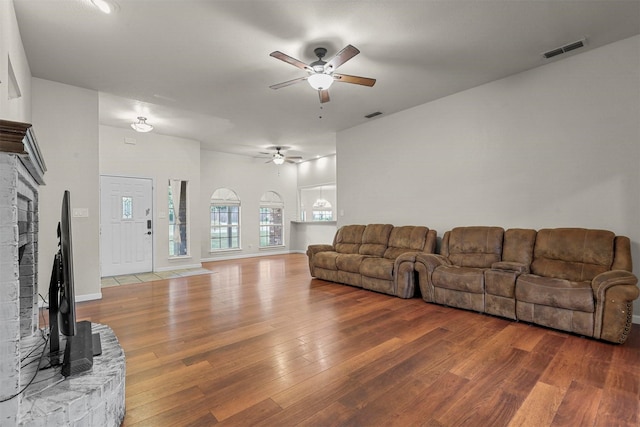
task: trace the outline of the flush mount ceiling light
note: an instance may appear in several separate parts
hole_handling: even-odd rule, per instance
[[[139,116],[140,117],[137,117],[138,121],[131,124],[131,126],[135,131],[144,133],[149,132],[153,129],[153,126],[147,123],[146,122],[147,118]]]
[[[307,80],[312,88],[316,90],[327,90],[332,84],[334,80],[333,76],[329,74],[321,73],[317,73],[309,76]]]

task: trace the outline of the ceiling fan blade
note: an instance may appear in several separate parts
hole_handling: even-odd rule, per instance
[[[276,84],[269,86],[272,89],[277,89],[288,86],[307,80],[307,76],[303,77],[301,77],[277,84]]]
[[[351,45],[349,45],[342,49],[339,53],[325,65],[325,70],[329,72],[333,71],[356,55],[360,53],[358,49]]]
[[[308,71],[313,71],[311,67],[310,67],[306,64],[294,58],[279,51],[274,51],[269,55],[277,59],[279,59],[301,69]]]
[[[329,93],[328,90],[320,90],[318,91],[319,95],[320,103],[325,103],[330,101]]]
[[[303,159],[303,157],[301,156],[286,156],[286,159],[299,160]]]
[[[371,87],[375,85],[376,79],[369,78],[358,76],[354,76],[335,73],[333,75],[335,81],[347,83],[352,83]]]

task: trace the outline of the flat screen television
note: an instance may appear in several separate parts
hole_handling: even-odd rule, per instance
[[[93,356],[101,353],[99,334],[92,334],[91,322],[87,321],[76,322],[76,315],[71,224],[70,192],[66,190],[63,195],[61,217],[57,227],[58,250],[54,257],[49,290],[50,352],[50,365],[55,366],[60,365],[60,333],[67,337],[61,371],[64,376],[68,376],[88,370],[93,366]]]

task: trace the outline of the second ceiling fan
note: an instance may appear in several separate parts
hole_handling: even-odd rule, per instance
[[[320,102],[324,103],[330,100],[328,89],[334,81],[361,85],[371,87],[375,84],[376,80],[371,78],[334,73],[336,69],[359,53],[361,52],[352,45],[348,45],[334,56],[329,62],[322,60],[328,51],[322,47],[315,48],[314,53],[319,59],[309,64],[306,64],[279,51],[272,52],[270,56],[281,60],[303,70],[307,71],[308,75],[281,83],[270,86],[273,89],[277,89],[295,84],[306,80],[314,89],[318,91]]]

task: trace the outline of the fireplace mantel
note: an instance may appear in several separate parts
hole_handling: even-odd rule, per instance
[[[10,153],[19,155],[21,161],[38,185],[45,185],[43,177],[47,169],[42,156],[31,124],[4,120],[0,120],[0,152]]]

